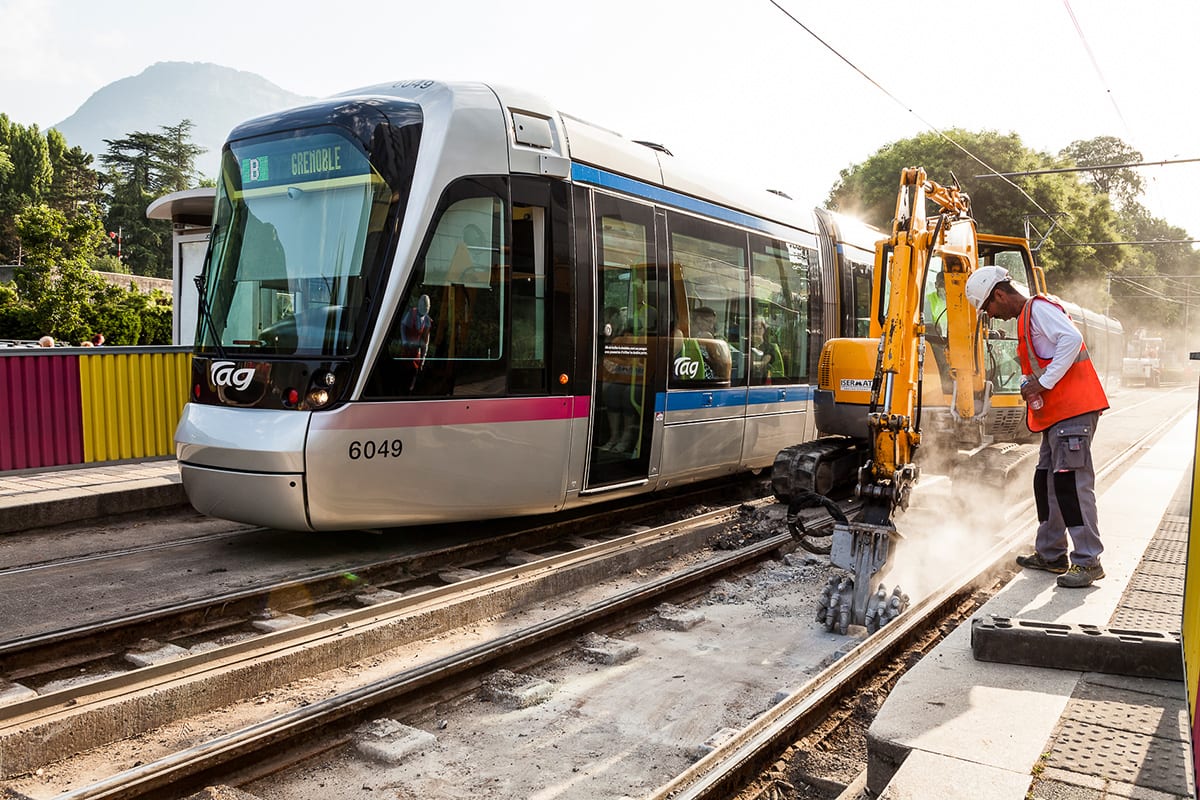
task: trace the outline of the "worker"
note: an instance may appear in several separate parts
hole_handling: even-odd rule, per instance
[[[1057,584],[1062,587],[1083,588],[1106,576],[1099,560],[1103,549],[1098,526],[1091,444],[1100,414],[1110,406],[1080,334],[1061,305],[1042,294],[1030,298],[1014,285],[1006,268],[985,265],[971,274],[964,289],[969,302],[980,312],[999,320],[1018,320],[1018,352],[1023,378],[1021,393],[1027,404],[1027,422],[1031,431],[1042,433],[1040,452],[1034,476],[1034,494],[1039,522],[1034,553],[1016,558],[1021,567],[1058,573]],[[1072,550],[1068,558],[1068,534]]]

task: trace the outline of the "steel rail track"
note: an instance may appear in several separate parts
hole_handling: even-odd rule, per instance
[[[620,509],[592,507],[566,519],[546,521],[485,538],[465,540],[419,553],[412,553],[335,568],[298,579],[275,582],[90,623],[0,642],[0,674],[13,681],[25,680],[48,668],[61,669],[110,658],[142,639],[178,640],[191,636],[211,635],[250,623],[268,604],[276,612],[298,612],[349,601],[366,587],[383,588],[401,583],[418,584],[440,570],[499,558],[506,550],[544,546],[559,539],[588,534],[619,511],[626,525],[635,525],[642,518],[712,499],[712,490],[693,488],[674,496],[645,499]],[[25,566],[24,570],[95,560],[109,555],[99,554],[78,559]],[[126,548],[114,553],[113,557],[162,549],[165,545],[153,545],[146,548]],[[225,537],[250,534],[266,529],[256,528],[219,535]],[[207,537],[193,537],[180,543],[190,545]],[[0,705],[0,719],[7,713]]]
[[[223,531],[195,536],[164,542],[128,547],[76,556],[57,560],[48,560],[0,568],[0,578],[26,573],[88,564],[101,561],[193,545],[201,543],[242,536],[266,530],[260,527],[242,527],[235,530]]]
[[[58,800],[132,800],[136,798],[175,797],[210,780],[264,760],[264,751],[276,746],[286,746],[297,737],[361,715],[382,704],[399,700],[413,693],[549,645],[644,610],[694,587],[706,585],[716,578],[774,556],[777,551],[794,543],[790,534],[778,534],[738,550],[726,551],[702,564],[654,580],[601,601],[461,651],[457,653],[259,723],[60,795]],[[689,521],[688,527],[707,525],[733,510],[722,508]],[[662,531],[633,535],[630,539],[663,537]],[[589,549],[609,547],[609,542]]]

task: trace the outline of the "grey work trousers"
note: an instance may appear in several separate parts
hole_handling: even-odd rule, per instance
[[[1036,550],[1046,561],[1054,561],[1068,552],[1068,534],[1072,548],[1069,555],[1071,564],[1088,567],[1098,564],[1103,548],[1099,534],[1095,490],[1095,473],[1091,450],[1091,444],[1100,414],[1093,412],[1060,421],[1043,432],[1039,457],[1034,477],[1034,491],[1039,523],[1036,538]]]

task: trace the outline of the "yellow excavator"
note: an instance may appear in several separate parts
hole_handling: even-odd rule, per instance
[[[875,579],[900,539],[893,520],[896,511],[906,509],[920,473],[916,454],[922,446],[923,399],[931,402],[937,453],[960,468],[1010,471],[1033,451],[1016,447],[1025,435],[1014,338],[986,329],[965,296],[966,279],[981,265],[981,246],[987,260],[1045,285],[1022,239],[978,235],[967,194],[929,180],[922,168],[902,170],[891,235],[876,244],[870,335],[866,338],[835,338],[825,343],[819,362],[814,404],[819,440],[784,449],[776,458],[772,478],[777,497],[788,504],[790,524],[807,505],[825,505],[836,520],[829,550],[832,563],[851,574],[831,578],[819,602],[818,621],[844,634],[851,623],[865,626],[870,633],[899,615],[910,600],[897,586],[890,594]],[[861,502],[861,516],[848,522],[826,495],[850,474],[856,478],[855,494]],[[930,203],[938,209],[933,216],[925,212]]]

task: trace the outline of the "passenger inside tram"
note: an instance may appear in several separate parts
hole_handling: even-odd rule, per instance
[[[717,316],[715,310],[708,306],[701,306],[692,310],[691,319],[690,338],[697,342],[703,361],[705,379],[729,382],[731,376],[732,356],[729,344],[716,334]]]
[[[752,367],[752,376],[756,379],[754,383],[763,383],[770,384],[773,380],[783,378],[785,374],[783,357],[778,345],[769,338],[767,324],[765,319],[758,317],[753,323],[754,334],[751,347]]]

